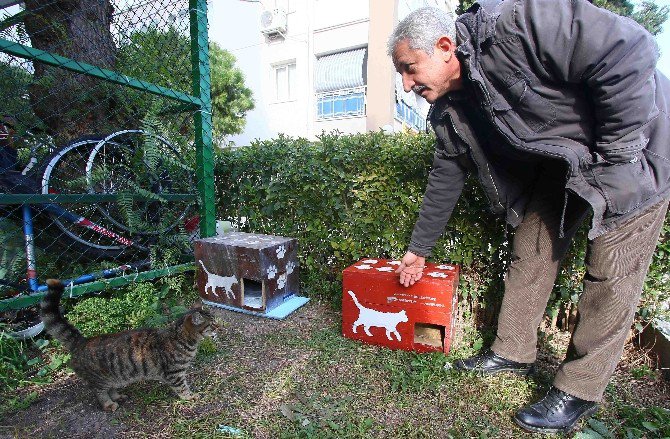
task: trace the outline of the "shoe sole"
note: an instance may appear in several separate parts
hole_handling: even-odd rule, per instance
[[[526,424],[515,417],[514,418],[515,423],[520,427],[526,431],[539,433],[550,434],[562,433],[566,434],[572,431],[581,419],[590,417],[598,411],[598,406],[596,405],[586,411],[576,419],[573,423],[566,427],[560,428],[545,428],[537,427]]]
[[[534,366],[527,369],[515,369],[509,368],[501,369],[497,369],[493,371],[487,371],[475,368],[473,369],[462,369],[456,367],[455,370],[462,372],[469,372],[474,373],[480,375],[495,375],[499,373],[511,373],[520,376],[526,376],[531,375],[534,371]]]

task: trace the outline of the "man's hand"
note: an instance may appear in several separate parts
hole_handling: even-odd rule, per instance
[[[399,282],[406,287],[412,285],[422,277],[423,268],[425,267],[425,258],[417,255],[411,252],[407,252],[401,261],[401,264],[395,272],[400,274]]]

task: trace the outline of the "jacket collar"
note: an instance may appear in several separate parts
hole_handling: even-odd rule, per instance
[[[481,0],[468,8],[457,20],[457,40],[460,45],[467,44],[474,49],[475,58],[477,58],[482,46],[495,37],[495,28],[496,22],[500,14],[496,7],[502,0]]]
[[[481,0],[475,3],[463,14],[456,20],[456,37],[458,46],[455,52],[461,62],[464,76],[467,70],[475,69],[478,64],[481,46],[494,39],[496,22],[500,14],[494,7],[502,0]],[[429,112],[429,118],[433,121],[438,121],[444,118],[447,110],[450,106],[464,101],[469,98],[467,92],[461,90],[448,93],[433,104]]]

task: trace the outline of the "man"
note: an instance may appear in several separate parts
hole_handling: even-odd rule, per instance
[[[452,212],[469,171],[477,174],[494,212],[504,214],[508,223],[516,229],[496,338],[490,350],[456,363],[456,368],[490,374],[505,371],[528,375],[536,358],[537,332],[561,261],[580,223],[592,212],[585,266],[584,289],[578,305],[579,317],[566,358],[558,370],[551,389],[542,400],[518,411],[514,420],[526,430],[547,433],[571,431],[580,418],[593,414],[622,352],[635,313],[644,279],[664,220],[670,194],[670,124],[667,100],[668,80],[655,69],[658,51],[652,36],[634,22],[594,6],[584,0],[484,0],[454,21],[440,9],[424,8],[413,12],[397,25],[389,41],[389,51],[406,91],[412,90],[433,104],[429,118],[437,137],[433,167],[408,250],[399,267],[400,283],[407,286],[421,279],[423,266]]]

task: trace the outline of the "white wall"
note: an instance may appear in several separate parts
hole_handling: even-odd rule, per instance
[[[365,116],[336,119],[331,120],[317,121],[314,126],[314,135],[316,136],[324,132],[339,131],[343,134],[352,134],[364,132],[366,131],[366,119]]]
[[[270,130],[267,124],[268,117],[267,110],[262,103],[263,97],[261,93],[263,72],[261,65],[261,50],[264,40],[259,30],[260,15],[263,10],[260,3],[245,2],[237,0],[215,0],[208,3],[208,11],[209,33],[210,40],[217,43],[236,57],[236,66],[244,73],[246,86],[252,90],[256,108],[247,114],[245,131],[238,135],[230,136],[228,140],[240,145],[246,145],[256,138],[265,139],[275,137],[276,133]]]

